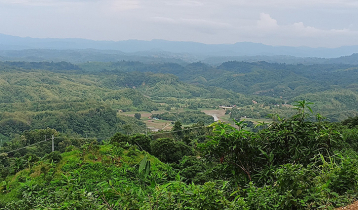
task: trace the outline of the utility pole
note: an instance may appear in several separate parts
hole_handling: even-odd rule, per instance
[[[52,135],[52,152],[54,152],[54,135]]]

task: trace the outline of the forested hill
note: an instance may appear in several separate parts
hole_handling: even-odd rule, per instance
[[[307,57],[307,54],[300,57],[285,55],[261,55],[263,54],[250,56],[244,55],[239,56],[207,55],[197,55],[185,53],[176,53],[165,51],[147,51],[131,53],[127,53],[116,50],[75,49],[62,50],[48,49],[38,49],[16,50],[4,50],[0,49],[0,61],[24,62],[59,62],[64,61],[79,64],[79,63],[94,62],[106,62],[133,61],[142,62],[147,64],[156,63],[177,63],[181,65],[185,65],[194,62],[202,62],[211,65],[219,65],[224,62],[236,60],[236,61],[253,62],[265,61],[271,63],[304,64],[308,65],[317,64],[348,64],[357,65],[357,50],[350,53],[344,54],[344,56],[336,55],[331,58],[313,57]]]
[[[219,65],[222,63],[230,61],[254,62],[264,61],[271,63],[275,63],[298,64],[303,64],[307,65],[320,64],[345,64],[356,65],[358,64],[357,57],[357,53],[353,53],[352,55],[338,57],[336,58],[329,58],[307,57],[298,57],[285,55],[269,56],[260,55],[252,56],[224,56],[208,57],[200,61],[208,64],[215,65]]]
[[[285,117],[293,112],[286,108],[296,100],[308,100],[314,102],[313,108],[333,122],[343,120],[358,113],[358,82],[358,67],[353,65],[299,65],[275,64],[264,62],[256,62],[252,63],[231,61],[223,63],[219,66],[214,67],[201,63],[193,63],[186,65],[181,65],[173,63],[155,64],[148,64],[122,61],[113,63],[97,63],[91,62],[77,65],[65,62],[6,62],[0,63],[0,118],[1,132],[7,140],[13,133],[20,133],[26,130],[50,127],[66,133],[107,137],[118,131],[127,132],[144,132],[145,127],[144,123],[131,117],[117,116],[118,111],[151,111],[166,107],[189,109],[206,108],[217,108],[221,105],[236,105],[240,111],[234,110],[229,117],[234,119],[247,116],[259,119],[266,118],[268,114],[278,114]],[[102,122],[99,128],[95,122]]]
[[[144,123],[131,117],[121,116],[116,116],[119,110],[125,111],[134,110],[145,110],[150,111],[158,109],[158,104],[154,102],[133,88],[110,89],[98,81],[100,79],[95,75],[76,74],[78,67],[67,63],[8,63],[0,68],[0,139],[5,140],[26,130],[47,128],[48,127],[53,128],[61,132],[104,139],[120,131],[124,132],[129,129],[133,132],[144,132],[146,127]],[[31,69],[39,65],[43,65],[52,71]],[[64,71],[59,74],[58,71]]]
[[[302,94],[319,92],[330,90],[339,90],[346,89],[356,91],[356,82],[358,78],[358,65],[331,64],[303,65],[295,65],[260,62],[253,63],[232,61],[223,63],[219,67],[214,67],[201,63],[192,63],[185,66],[173,63],[157,64],[146,64],[138,62],[97,63],[93,64],[89,63],[80,65],[83,69],[93,72],[111,72],[115,74],[115,72],[149,72],[175,75],[181,81],[202,87],[218,87],[244,94],[252,94],[264,96],[282,97],[284,99],[289,100]]]
[[[330,60],[326,62],[329,63],[333,64],[332,63],[340,64],[338,63],[345,64],[351,64],[358,65],[358,53],[355,53],[350,56],[341,56],[343,57],[328,59]]]
[[[162,96],[185,97],[192,96],[199,97],[232,98],[236,96],[235,94],[243,94],[247,96],[255,97],[255,101],[268,104],[277,103],[277,100],[290,104],[295,101],[306,99],[315,102],[314,108],[328,117],[333,120],[342,120],[353,114],[357,113],[358,107],[358,97],[357,93],[358,83],[358,65],[336,64],[317,64],[313,65],[291,64],[284,64],[261,62],[242,62],[232,61],[223,63],[216,67],[210,66],[201,62],[184,65],[180,65],[175,63],[153,64],[146,64],[139,62],[124,62],[106,63],[88,63],[79,65],[84,70],[99,75],[104,74],[111,75],[109,74],[124,75],[138,75],[134,81],[144,84],[148,76],[143,77],[139,75],[149,75],[153,73],[165,75],[170,74],[175,75],[180,82],[184,82],[191,85],[178,86],[177,80],[174,78],[167,80],[168,76],[162,76],[162,82],[156,83],[155,88],[138,89],[149,95],[156,96]],[[209,94],[204,90],[209,90]],[[176,90],[172,89],[177,86]]]
[[[156,105],[141,94],[157,99],[170,97],[183,99],[188,98],[204,98],[230,99],[231,103],[239,103],[235,98],[243,98],[243,94],[250,97],[241,100],[241,104],[246,104],[253,100],[267,104],[290,103],[297,100],[308,99],[315,102],[314,108],[321,112],[332,113],[349,111],[351,113],[357,111],[358,66],[342,64],[327,64],[305,65],[282,64],[262,62],[245,62],[229,61],[215,67],[202,63],[193,63],[186,65],[181,65],[174,63],[159,63],[147,64],[139,62],[122,61],[111,63],[90,62],[76,65],[65,62],[56,63],[50,62],[6,62],[0,63],[2,70],[2,102],[30,102],[46,100],[94,100],[107,101],[116,100],[120,103],[114,108],[127,109],[132,106],[144,110],[153,110]],[[122,88],[129,88],[136,93],[119,97]],[[342,121],[348,115],[333,117]],[[46,71],[35,69],[45,69]],[[126,97],[130,102],[126,101]]]

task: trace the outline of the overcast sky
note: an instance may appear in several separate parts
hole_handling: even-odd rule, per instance
[[[353,0],[0,0],[0,33],[24,37],[47,38],[83,38],[97,40],[111,40],[115,41],[133,39],[145,40],[160,39],[175,41],[193,41],[211,44],[245,42],[254,42],[274,45],[324,47],[335,47],[347,45],[358,45],[358,0]]]

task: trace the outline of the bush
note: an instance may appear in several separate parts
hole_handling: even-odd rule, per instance
[[[151,150],[152,154],[164,162],[171,163],[177,162],[183,158],[185,156],[189,156],[194,154],[192,148],[188,146],[184,143],[180,141],[174,141],[173,139],[165,138],[161,138],[154,141],[151,144]]]
[[[186,184],[187,183],[193,183],[191,182],[198,183],[202,183],[206,181],[209,181],[207,177],[203,176],[203,172],[205,171],[205,165],[203,161],[204,160],[199,159],[195,156],[185,156],[184,159],[183,157],[177,166],[177,168],[181,170],[180,171],[181,176],[185,177]]]
[[[151,142],[151,138],[148,136],[140,134],[135,135],[130,137],[130,142],[133,144],[138,146],[140,148],[138,149],[144,150],[150,153],[151,152],[151,148],[150,144]]]
[[[358,159],[349,158],[345,158],[341,157],[342,158],[341,163],[334,172],[331,178],[330,187],[332,189],[336,192],[342,195],[350,191],[354,191],[357,192],[358,182],[357,184],[358,174]]]
[[[140,120],[141,118],[141,114],[139,113],[135,113],[134,116],[136,119]]]
[[[112,138],[111,136],[110,143],[113,144],[125,142],[123,143],[130,143],[131,145],[131,140],[129,136],[121,133],[116,133]]]
[[[53,151],[55,152],[52,152],[46,155],[46,159],[50,161],[57,162],[61,161],[62,159],[61,153],[57,151]]]

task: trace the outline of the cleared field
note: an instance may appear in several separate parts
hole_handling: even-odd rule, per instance
[[[148,128],[153,131],[160,130],[171,130],[173,126],[171,123],[171,121],[161,120],[157,120],[151,119],[151,115],[154,114],[160,114],[166,112],[166,111],[162,110],[164,111],[142,112],[144,111],[134,112],[122,112],[117,114],[121,115],[134,117],[135,112],[136,113],[140,113],[141,114],[141,118],[140,120],[145,123]]]
[[[202,109],[204,110],[200,110],[203,112],[208,115],[209,115],[213,116],[215,121],[219,120],[222,121],[227,122],[227,119],[225,115],[225,110],[223,109],[212,109],[210,110],[206,109]]]
[[[171,130],[173,126],[171,123],[171,121],[159,120],[147,120],[142,122],[146,123],[147,127],[150,129],[155,131],[156,129],[161,130]]]
[[[146,112],[142,111],[138,112],[123,112],[117,114],[122,115],[134,117],[134,113],[139,113],[141,114],[141,118],[140,120],[145,123],[148,128],[153,131],[162,130],[171,130],[173,126],[172,121],[162,120],[157,120],[151,119],[151,115],[154,114],[160,114],[169,111],[163,110],[158,110],[160,111]],[[231,124],[235,127],[236,127],[233,121],[230,117],[229,115],[225,115],[225,110],[223,109],[200,109],[200,111],[201,111],[208,115],[213,116],[215,121],[221,120],[219,121],[224,122]],[[270,119],[263,119],[243,118],[239,119],[242,120],[251,121],[255,124],[257,124],[263,122],[267,123],[271,123],[273,121]],[[181,109],[177,110],[173,110],[170,112],[176,112],[174,113],[183,112],[191,109]]]

